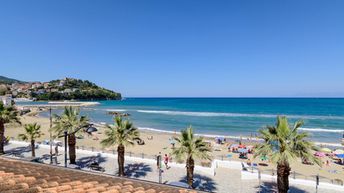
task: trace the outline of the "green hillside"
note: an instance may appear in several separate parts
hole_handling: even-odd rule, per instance
[[[25,82],[1,76],[0,75],[0,95],[10,94],[15,98],[27,98],[41,100],[121,100],[121,94],[105,88],[99,86],[87,80],[83,80],[71,78],[67,78],[49,81],[50,82]],[[17,83],[19,84],[12,84]]]
[[[18,80],[9,78],[4,76],[0,76],[0,84],[6,84],[19,83],[23,83],[23,81]]]
[[[30,95],[38,100],[121,100],[121,94],[98,86],[94,83],[87,80],[83,80],[70,78],[67,78],[62,80],[55,80],[48,82],[48,87],[43,91],[39,89],[43,88],[38,88],[34,91],[42,91],[40,92],[32,92]]]

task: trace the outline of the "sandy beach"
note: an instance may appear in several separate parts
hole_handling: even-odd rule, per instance
[[[145,130],[140,130],[141,138],[145,141],[145,145],[137,145],[125,148],[127,153],[133,156],[141,157],[143,156],[152,158],[160,152],[163,154],[170,154],[172,146],[170,145],[169,140],[172,136],[176,136],[179,134],[157,132]],[[334,163],[327,157],[321,159],[326,164],[326,160],[330,160],[330,165],[323,164],[322,168],[316,165],[306,165],[301,163],[301,161],[295,162],[291,165],[292,171],[291,177],[293,177],[294,173],[296,178],[309,179],[314,179],[314,176],[319,174],[321,180],[330,182],[331,180],[338,179],[344,181],[344,171],[343,173],[344,166]],[[6,125],[5,135],[18,139],[17,137],[19,133],[23,132],[23,124],[38,122],[41,126],[44,134],[41,138],[37,140],[38,142],[49,139],[49,119],[47,118],[36,116],[30,116],[26,115],[21,117],[22,125],[14,124],[10,124]],[[103,139],[104,127],[97,127],[99,131],[91,136],[85,135],[83,139],[77,139],[77,145],[79,148],[90,149],[93,147],[94,151],[106,151],[110,152],[116,149],[115,147],[111,148],[103,148],[100,144],[101,139]],[[235,143],[235,141],[230,141],[226,144],[222,145],[217,145],[212,138],[205,139],[212,143],[213,150],[212,154],[214,159],[223,159],[227,160],[229,159],[244,162],[248,162],[245,160],[239,159],[238,154],[228,152],[227,146],[231,143]],[[267,162],[268,166],[258,166],[263,173],[268,174],[276,173],[276,166]],[[261,162],[258,159],[254,160],[252,154],[249,154],[249,159],[256,163]],[[226,158],[229,153],[232,158]],[[61,141],[64,139],[56,139]],[[250,142],[253,144],[257,142]],[[153,137],[153,139],[149,138]]]

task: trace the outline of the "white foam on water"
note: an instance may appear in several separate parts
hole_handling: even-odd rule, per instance
[[[320,132],[335,133],[343,133],[344,131],[343,129],[331,129],[315,128],[298,128],[301,130],[313,132]]]
[[[136,110],[137,112],[142,113],[158,114],[171,115],[195,116],[210,117],[250,117],[271,118],[275,118],[279,115],[269,114],[252,114],[234,113],[230,113],[210,112],[199,112],[175,111],[155,110]],[[310,119],[333,119],[344,120],[344,116],[329,116],[309,115],[285,115],[289,118]]]
[[[113,112],[124,112],[128,110],[122,109],[105,109],[105,111],[111,112],[115,111]]]
[[[146,127],[138,127],[138,129],[143,130],[151,131],[155,132],[164,133],[168,133],[173,134],[177,132],[177,133],[180,133],[176,131],[176,132],[172,131],[164,130],[157,129]]]
[[[245,136],[236,136],[224,135],[208,134],[195,134],[196,136],[200,136],[210,138],[220,137],[234,139],[246,139],[250,137]],[[162,130],[153,128],[145,127],[137,127],[139,128],[137,129],[150,131],[162,133],[174,134],[178,133],[179,135],[180,131],[174,131]],[[256,140],[258,141],[262,139],[252,138],[250,139],[252,140]]]

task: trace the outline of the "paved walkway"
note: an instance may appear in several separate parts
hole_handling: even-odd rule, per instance
[[[218,168],[215,170],[216,175],[210,175],[209,172],[198,170],[195,171],[195,182],[197,188],[201,190],[223,193],[235,192],[236,193],[265,192],[274,192],[275,188],[275,183],[272,181],[267,181],[261,182],[262,186],[259,186],[259,180],[241,180],[241,170],[222,168]],[[126,159],[125,166],[128,177],[141,179],[155,182],[159,182],[158,171],[154,160],[146,160],[136,161],[127,157]],[[77,151],[77,163],[84,170],[91,170],[86,166],[95,159],[99,162],[101,166],[105,168],[105,173],[114,175],[117,170],[117,159],[115,155],[110,156],[103,154],[94,152],[92,153],[85,151]],[[186,171],[184,167],[172,167],[169,169],[164,169],[162,175],[162,182],[165,183],[185,181],[186,175]],[[27,144],[19,142],[21,143],[10,143],[9,145],[5,146],[6,156],[11,156],[16,157],[27,158],[31,156],[31,148],[27,146]],[[36,157],[43,158],[44,163],[49,164],[50,160],[49,151],[49,146],[43,146],[36,149]],[[315,192],[315,187],[296,185],[295,186],[291,185],[291,192]],[[63,148],[59,148],[60,154],[57,160],[59,166],[64,166],[64,153]],[[317,192],[330,193],[334,192],[333,190],[325,189],[321,189]],[[72,167],[70,164],[68,167]]]

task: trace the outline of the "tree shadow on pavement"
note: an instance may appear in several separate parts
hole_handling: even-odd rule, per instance
[[[257,192],[262,193],[278,193],[277,185],[276,183],[268,182],[262,182],[262,184],[261,185],[256,187],[257,188]],[[294,186],[290,186],[289,188],[289,192],[296,193],[306,193],[306,191],[298,188]],[[315,189],[314,190],[315,192]]]
[[[217,190],[216,186],[217,184],[213,179],[207,176],[202,175],[198,174],[194,174],[194,181],[193,185],[195,189],[197,189],[203,191],[213,192]],[[179,181],[187,184],[187,177],[185,176]]]
[[[99,164],[103,163],[107,161],[107,158],[106,157],[102,157],[100,153],[95,156],[90,156],[79,158],[76,163],[80,168],[84,168],[89,166],[90,164],[94,163],[94,162]]]
[[[19,147],[10,149],[5,151],[6,154],[12,156],[23,158],[24,158],[24,155],[22,154],[29,152],[31,152],[31,146],[26,146],[24,147]]]
[[[131,164],[127,164],[125,167],[125,172],[127,177],[136,177],[134,178],[144,177],[146,176],[148,172],[152,172],[152,170],[151,166],[143,163],[135,163]]]

